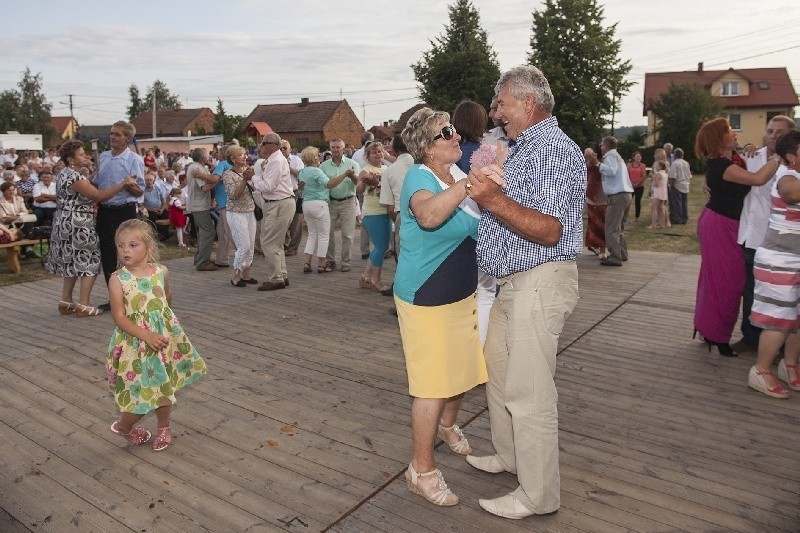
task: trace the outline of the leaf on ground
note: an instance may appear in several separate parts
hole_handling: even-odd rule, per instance
[[[285,425],[279,429],[281,432],[288,436],[292,436],[294,435],[293,426],[289,425]]]
[[[273,439],[268,439],[266,442],[269,447],[275,448],[279,446],[278,442]]]

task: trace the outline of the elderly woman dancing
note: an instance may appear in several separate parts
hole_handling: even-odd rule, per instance
[[[395,299],[406,361],[410,394],[414,397],[412,411],[413,455],[405,476],[408,489],[437,505],[450,506],[458,503],[458,497],[449,490],[434,460],[434,444],[438,434],[457,454],[468,455],[472,450],[455,421],[464,393],[489,379],[478,333],[475,296],[477,269],[475,253],[479,213],[475,204],[466,197],[466,179],[458,180],[454,175],[465,177],[453,164],[460,160],[459,136],[449,121],[448,113],[422,108],[411,117],[402,133],[403,140],[416,163],[406,174],[400,198],[401,227],[400,232],[401,251],[394,285]]]

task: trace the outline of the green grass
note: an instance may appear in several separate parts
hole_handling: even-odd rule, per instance
[[[682,254],[699,254],[699,245],[696,233],[697,220],[707,201],[702,189],[704,175],[694,175],[690,184],[689,203],[688,208],[689,220],[686,225],[674,225],[669,228],[651,230],[647,229],[651,222],[651,208],[650,199],[646,195],[642,199],[642,209],[639,222],[627,228],[625,233],[629,250],[634,250],[677,253]],[[630,212],[629,220],[633,221],[633,205]]]

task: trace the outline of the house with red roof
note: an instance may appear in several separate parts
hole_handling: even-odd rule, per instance
[[[73,139],[75,136],[79,127],[77,121],[71,116],[53,116],[51,119],[51,125],[56,131],[59,138],[52,141],[54,145],[59,145],[61,140]]]
[[[153,128],[152,111],[145,111],[136,116],[132,122],[136,130],[135,139],[147,139],[157,137],[189,137],[199,135],[208,135],[214,133],[215,112],[206,107],[201,108],[166,110],[156,110],[156,131],[154,135]]]
[[[360,137],[364,129],[361,123],[346,100],[312,102],[307,98],[302,98],[300,103],[258,105],[243,122],[246,136],[255,136],[257,143],[263,135],[272,131],[280,135],[282,139],[288,140],[293,147],[301,150],[305,147],[318,142],[327,142],[339,138],[347,144],[360,145]]]
[[[799,104],[797,94],[785,67],[766,68],[714,70],[704,70],[703,63],[699,63],[696,71],[645,73],[643,115],[647,116],[648,128],[647,144],[651,145],[655,143],[654,129],[659,121],[650,108],[652,102],[658,101],[660,95],[668,90],[671,84],[699,84],[708,90],[711,95],[721,98],[728,119],[738,138],[741,145],[752,143],[758,146],[763,144],[764,131],[769,120],[776,115],[784,115],[793,116],[792,109]]]

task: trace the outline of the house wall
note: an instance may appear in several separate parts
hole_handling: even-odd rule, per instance
[[[764,133],[769,119],[776,115],[785,115],[790,116],[791,108],[768,108],[746,109],[730,108],[725,110],[725,115],[740,114],[740,129],[735,129],[738,141],[740,146],[751,143],[757,146],[763,146],[764,142]],[[655,136],[653,133],[658,123],[657,119],[652,111],[648,111],[647,120],[647,128],[648,134],[646,138],[646,146],[653,146],[655,142]]]
[[[208,135],[216,133],[214,130],[215,114],[208,109],[203,109],[197,119],[194,120],[181,134],[185,136]],[[204,131],[202,132],[197,131],[201,126]]]
[[[361,136],[364,131],[362,124],[349,106],[340,105],[330,119],[325,125],[323,130],[324,140],[329,141],[340,137],[346,145],[361,146]]]

